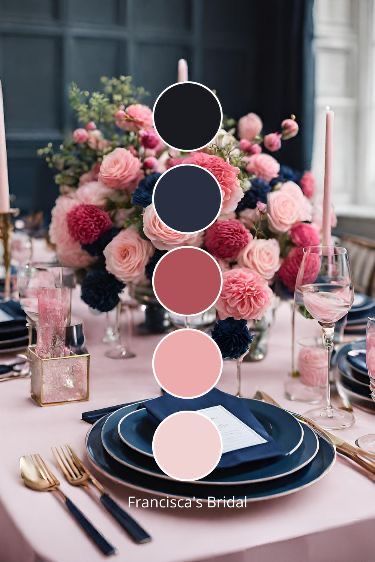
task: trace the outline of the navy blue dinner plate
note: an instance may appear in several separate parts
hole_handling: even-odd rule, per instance
[[[292,474],[273,480],[248,484],[239,484],[235,486],[217,485],[199,485],[171,480],[166,480],[144,474],[122,465],[112,458],[105,450],[101,440],[102,430],[107,418],[101,419],[90,428],[86,440],[86,448],[90,461],[99,472],[116,482],[140,491],[163,496],[199,499],[204,502],[213,497],[217,499],[232,499],[245,500],[249,502],[269,499],[290,494],[312,485],[326,475],[335,462],[335,447],[319,435],[319,450],[313,460],[304,467]]]
[[[297,430],[295,434],[295,442],[298,446],[289,455],[285,455],[274,458],[248,462],[235,467],[218,469],[197,484],[231,485],[241,483],[247,483],[275,478],[298,470],[311,461],[318,451],[318,442],[314,433],[304,425],[305,438],[298,442]],[[139,405],[135,404],[121,409],[109,416],[104,424],[101,437],[103,445],[107,452],[111,456],[119,463],[130,468],[155,477],[170,480],[171,478],[160,469],[153,458],[140,453],[129,447],[120,439],[118,432],[118,425],[125,415],[131,412],[136,412]],[[276,436],[278,432],[287,433],[284,422],[283,410],[258,401],[252,400],[251,409],[268,432],[277,441]],[[146,437],[152,440],[153,430],[149,428],[145,433],[141,432],[142,438]],[[146,412],[139,410],[142,414],[147,429]],[[290,424],[292,435],[294,426],[293,420]],[[288,442],[291,447],[293,443],[290,438]],[[300,429],[302,431],[301,425],[297,422]],[[252,403],[256,401],[256,406]]]
[[[344,372],[344,376],[350,374],[352,379],[353,379],[368,386],[370,384],[369,377],[366,365],[366,353],[361,353],[356,356],[350,356],[348,352],[358,350],[365,351],[366,345],[366,340],[361,340],[355,342],[349,343],[343,346],[339,351],[337,355],[337,362],[340,372]]]
[[[371,393],[370,389],[369,382],[366,384],[358,380],[354,377],[352,372],[346,361],[345,357],[341,357],[338,363],[338,367],[340,378],[340,382],[347,388],[360,396],[371,398]]]

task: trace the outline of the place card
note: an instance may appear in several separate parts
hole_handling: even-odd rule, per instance
[[[268,443],[264,438],[229,411],[224,407],[220,405],[198,410],[201,413],[208,417],[217,427],[222,437],[223,453],[245,448],[266,443]]]

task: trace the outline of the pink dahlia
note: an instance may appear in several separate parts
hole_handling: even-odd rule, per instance
[[[303,252],[302,248],[298,247],[292,249],[284,260],[278,272],[279,277],[285,286],[292,292],[294,292],[298,273],[303,257]],[[318,254],[310,254],[305,257],[305,267],[303,279],[300,281],[303,283],[310,283],[314,281],[319,271],[320,263],[320,258]]]
[[[230,258],[235,259],[241,250],[252,240],[252,236],[250,233],[240,221],[235,219],[230,219],[228,220],[220,220],[216,222],[206,230],[205,237],[205,248],[215,257],[221,259],[226,259]]]
[[[292,241],[296,246],[303,247],[319,245],[320,241],[320,238],[318,230],[316,226],[312,224],[306,223],[296,223],[290,231],[290,237]]]
[[[204,168],[213,174],[219,183],[222,193],[222,212],[226,213],[234,211],[244,194],[241,188],[238,178],[239,168],[233,166],[218,156],[208,154],[201,152],[197,152],[185,158],[172,160],[172,166],[178,164],[194,164]]]
[[[260,134],[263,126],[263,124],[260,118],[257,114],[253,113],[249,113],[239,119],[238,126],[238,135],[240,139],[246,139],[251,141]]]
[[[67,214],[79,204],[75,199],[69,196],[63,195],[57,198],[52,214],[49,232],[51,242],[56,246],[56,253],[60,263],[67,267],[80,268],[84,268],[91,264],[94,260],[89,254],[82,249],[80,243],[74,240],[69,233],[67,226]]]
[[[268,182],[279,175],[280,165],[275,158],[270,155],[264,154],[254,154],[248,159],[248,163],[245,169],[251,174],[253,174],[262,179]]]
[[[266,281],[256,272],[243,268],[236,268],[223,273],[223,285],[220,297],[216,304],[219,316],[222,319],[232,317],[236,319],[257,320],[261,319],[271,303],[273,294]]]
[[[315,178],[312,172],[310,171],[306,171],[303,175],[300,181],[300,185],[303,193],[308,199],[312,199],[315,193]]]
[[[67,215],[67,224],[69,232],[73,239],[82,244],[90,244],[97,240],[102,233],[111,228],[112,222],[107,212],[99,208],[94,205],[82,203],[74,207]]]
[[[141,161],[128,150],[123,148],[116,148],[114,151],[105,156],[100,167],[99,180],[108,187],[114,189],[126,189],[132,192],[142,178]]]

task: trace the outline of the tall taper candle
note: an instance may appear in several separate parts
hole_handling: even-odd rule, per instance
[[[322,233],[323,245],[331,246],[331,221],[332,199],[332,177],[333,155],[333,133],[334,113],[327,105],[326,112],[326,125],[325,148],[325,159],[324,182],[323,214],[323,222]]]
[[[186,60],[184,59],[179,59],[178,64],[178,82],[183,82],[188,80],[188,65]]]
[[[9,212],[10,207],[9,196],[8,170],[7,165],[7,160],[6,139],[5,134],[4,111],[3,102],[2,85],[0,80],[0,213],[4,213]]]

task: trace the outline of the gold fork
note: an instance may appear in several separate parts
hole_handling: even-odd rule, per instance
[[[330,441],[336,448],[337,452],[348,458],[363,468],[371,479],[375,481],[375,463],[365,454],[367,453],[353,446],[334,434],[322,428],[312,420],[300,414],[293,412],[289,412],[299,420],[304,422],[317,432]],[[281,408],[283,407],[278,403],[269,395],[263,391],[257,391],[254,396],[254,398],[267,402]]]
[[[113,554],[117,551],[94,526],[76,506],[64,493],[60,488],[60,483],[39,454],[25,456],[20,457],[20,468],[21,476],[26,486],[37,491],[46,491],[54,493],[65,505],[71,514],[84,531],[100,550],[104,554],[108,556]]]
[[[67,481],[74,486],[80,486],[87,488],[90,483],[99,491],[99,497],[100,501],[105,508],[116,520],[134,541],[139,544],[149,542],[152,537],[118,504],[117,504],[109,494],[105,492],[104,488],[86,467],[70,446],[66,445],[65,447],[54,447],[52,450],[57,462]]]

